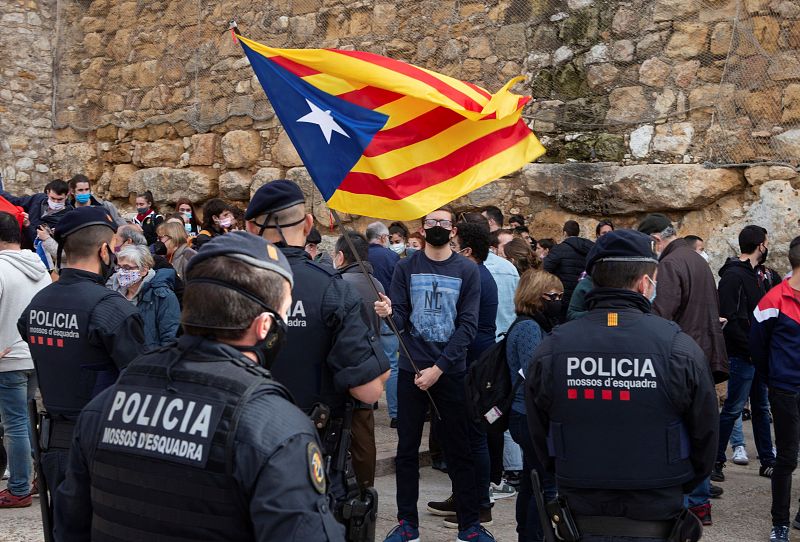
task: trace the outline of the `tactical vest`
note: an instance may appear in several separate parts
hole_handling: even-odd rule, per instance
[[[327,326],[322,313],[322,301],[331,280],[342,280],[323,267],[305,258],[298,257],[291,252],[299,249],[290,247],[282,249],[289,259],[293,274],[295,286],[292,290],[292,301],[288,317],[289,330],[287,340],[270,369],[274,378],[289,389],[297,405],[308,414],[315,403],[320,402],[327,404],[332,410],[338,411],[344,406],[345,394],[336,392],[333,381],[333,375],[326,361],[333,338],[332,330]]]
[[[550,422],[548,444],[555,463],[558,485],[577,488],[648,489],[680,485],[693,477],[694,472],[689,460],[688,433],[665,388],[664,370],[669,362],[672,342],[679,331],[678,326],[653,316],[631,311],[594,310],[581,320],[580,335],[574,325],[566,332],[562,326],[553,330],[553,401],[549,412]]]
[[[184,542],[201,540],[250,541],[254,539],[249,513],[249,502],[233,477],[234,440],[242,408],[255,390],[264,390],[289,398],[288,391],[270,379],[269,372],[234,354],[218,351],[212,355],[173,347],[159,349],[129,365],[111,392],[103,408],[99,438],[91,467],[92,541],[148,541],[154,539]]]
[[[35,364],[44,405],[50,415],[76,419],[82,408],[96,395],[115,382],[119,372],[103,345],[90,344],[88,333],[89,322],[92,309],[106,299],[119,295],[98,284],[86,280],[68,284],[57,282],[44,289],[35,296],[26,310],[27,330],[30,351]]]

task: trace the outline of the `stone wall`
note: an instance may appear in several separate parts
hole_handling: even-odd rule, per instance
[[[0,89],[0,166],[15,173],[17,191],[39,189],[46,179],[82,172],[97,181],[96,191],[129,211],[135,193],[149,188],[167,209],[181,195],[201,203],[216,195],[243,206],[256,187],[282,176],[299,181],[321,226],[329,226],[329,212],[274,115],[239,48],[224,31],[228,18],[236,16],[245,35],[276,46],[356,48],[393,56],[495,89],[511,77],[524,72],[529,78],[516,90],[534,95],[536,102],[526,113],[549,151],[542,161],[456,201],[460,209],[493,204],[531,219],[533,235],[558,237],[563,220],[574,217],[589,231],[598,218],[611,218],[620,225],[633,225],[648,211],[667,211],[685,233],[707,238],[715,269],[734,250],[740,227],[754,221],[773,232],[772,261],[784,271],[787,240],[799,233],[800,179],[792,167],[768,166],[732,169],[705,169],[700,162],[720,158],[719,148],[738,161],[798,156],[800,131],[791,128],[800,118],[800,68],[793,59],[800,44],[800,2],[792,0],[494,0],[479,2],[448,0],[279,0],[265,3],[248,0],[185,2],[174,0],[63,0],[56,74],[45,61],[15,77],[36,92],[10,116],[1,109],[23,99],[12,93],[8,105]],[[16,21],[0,39],[16,43],[39,21],[38,50],[53,42],[54,4],[0,1],[3,15]],[[739,38],[731,23],[738,2],[741,6],[754,42]],[[38,126],[48,120],[50,81],[57,81],[55,130]],[[41,60],[45,55],[9,47],[15,55],[0,58],[0,69],[13,58]],[[42,134],[34,141],[13,140],[17,132]],[[346,217],[363,226],[367,217]],[[729,50],[734,53],[726,71],[724,61]]]
[[[55,0],[0,0],[0,52],[0,140],[0,172],[7,190],[20,193],[29,193],[35,190],[40,190],[51,177],[50,166],[51,160],[50,151],[53,141],[51,106],[53,87],[52,73],[54,32],[55,25],[54,12]]]

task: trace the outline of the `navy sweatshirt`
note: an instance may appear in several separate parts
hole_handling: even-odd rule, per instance
[[[419,251],[397,263],[391,283],[390,296],[392,303],[394,323],[403,331],[403,340],[419,370],[436,365],[445,373],[465,372],[467,349],[477,333],[481,289],[478,266],[466,258],[454,253],[446,260],[440,262],[429,259],[423,251]],[[410,362],[400,350],[399,369],[413,371]]]

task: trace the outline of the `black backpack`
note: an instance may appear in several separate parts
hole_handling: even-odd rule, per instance
[[[465,380],[469,415],[473,422],[482,426],[487,433],[502,433],[508,429],[511,404],[518,388],[524,379],[518,379],[516,384],[512,385],[506,352],[507,339],[511,331],[518,322],[532,319],[521,315],[512,324],[501,340],[484,351],[477,360],[468,369]]]

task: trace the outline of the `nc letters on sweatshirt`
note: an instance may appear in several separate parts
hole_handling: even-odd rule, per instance
[[[196,396],[168,394],[155,390],[119,386],[114,390],[112,399],[107,403],[102,420],[99,447],[204,468],[208,459],[211,443],[224,409],[224,403]]]

